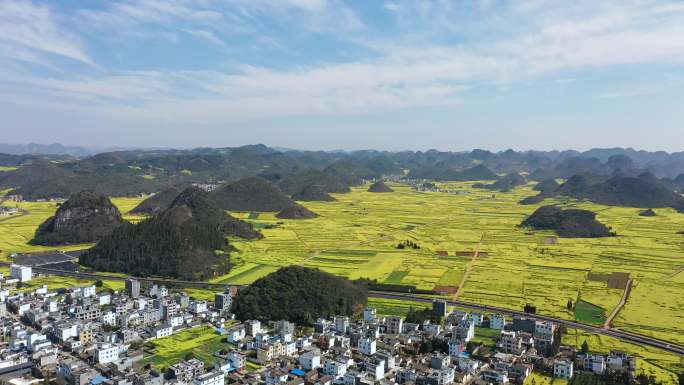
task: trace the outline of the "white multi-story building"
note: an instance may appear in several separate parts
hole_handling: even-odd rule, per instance
[[[287,356],[294,356],[297,351],[296,342],[294,341],[290,341],[288,342],[284,342],[283,345],[283,354]]]
[[[440,333],[442,329],[441,330],[441,325],[436,323],[425,323],[427,324],[423,324],[423,331],[430,334],[436,335]]]
[[[21,282],[26,282],[32,280],[32,269],[30,266],[26,266],[13,264],[11,266],[11,277],[17,279]]]
[[[384,378],[385,370],[385,360],[380,360],[376,362],[368,362],[364,364],[366,372],[370,374],[372,378],[376,381],[378,381]]]
[[[232,369],[237,370],[241,370],[245,367],[246,363],[246,356],[243,354],[236,351],[232,351],[228,353],[227,357],[227,361]]]
[[[225,381],[223,372],[217,370],[215,371],[207,372],[193,379],[193,385],[224,385]]]
[[[403,322],[403,318],[401,317],[395,316],[391,316],[386,318],[386,330],[388,334],[399,334],[402,332]]]
[[[503,353],[514,354],[518,355],[522,353],[525,349],[523,345],[523,339],[520,333],[513,331],[502,331],[497,345]]]
[[[321,366],[321,356],[319,352],[315,351],[309,351],[300,355],[299,359],[299,363],[304,370],[313,370]]]
[[[458,356],[465,350],[466,346],[464,342],[460,340],[456,339],[456,340],[452,339],[449,343],[449,355],[453,357],[457,357]]]
[[[110,311],[106,311],[101,314],[101,322],[106,325],[113,326],[117,325],[116,324],[116,314],[114,311],[108,310]]]
[[[367,338],[360,338],[358,344],[358,348],[363,354],[368,355],[374,355],[377,349],[377,342],[375,339]]]
[[[172,325],[170,326],[177,327],[183,325],[185,321],[184,317],[181,315],[176,315],[172,317],[170,317],[169,322]]]
[[[335,330],[340,333],[346,334],[350,324],[349,317],[345,316],[335,316],[334,320]]]
[[[475,337],[475,323],[470,319],[466,319],[460,320],[457,326],[453,330],[453,338],[461,340],[467,343],[468,342]]]
[[[44,310],[49,313],[53,313],[59,311],[59,303],[55,301],[51,300],[49,300],[45,302],[43,306]]]
[[[303,336],[305,337],[300,337],[295,341],[297,349],[303,350],[309,348],[312,344],[311,337],[307,336]]]
[[[560,378],[570,379],[573,375],[573,362],[569,360],[564,359],[554,360],[553,372],[555,377]]]
[[[497,314],[499,313],[495,314],[492,314],[490,318],[490,328],[495,329],[502,330],[505,328],[506,322],[505,316],[502,314]]]
[[[57,326],[54,331],[55,337],[62,342],[67,340],[70,338],[74,338],[78,336],[78,324],[67,324],[69,325]]]
[[[171,325],[167,324],[163,324],[154,328],[154,334],[155,338],[161,338],[171,336],[173,333],[173,328]]]
[[[98,298],[99,302],[99,305],[102,306],[111,304],[111,295],[107,293],[102,293],[104,294],[100,294]]]
[[[92,286],[87,286],[80,288],[81,296],[85,298],[91,297],[96,295],[96,286],[94,285],[90,285]]]
[[[347,371],[348,366],[347,362],[343,361],[331,360],[326,361],[323,369],[324,373],[333,377],[334,378],[341,378]]]
[[[95,351],[95,356],[98,363],[103,364],[109,363],[118,360],[119,356],[119,349],[116,345],[108,344],[100,344]]]
[[[237,326],[227,330],[227,338],[229,342],[234,343],[238,342],[244,339],[246,335],[246,332],[244,326],[240,325],[238,326]]]
[[[206,301],[197,300],[199,301],[193,301],[191,304],[191,311],[196,314],[203,313],[207,311],[208,306]]]
[[[377,313],[376,309],[371,307],[367,307],[364,311],[363,313],[363,317],[364,321],[368,322],[372,322],[376,321],[377,317]]]
[[[606,360],[604,355],[595,354],[587,353],[581,353],[577,355],[578,363],[584,371],[590,371],[597,374],[603,374],[606,370]]]
[[[473,312],[470,316],[476,326],[478,326],[478,327],[482,325],[484,320],[484,315],[481,313],[477,312]]]
[[[245,322],[246,333],[251,337],[256,337],[257,335],[261,333],[261,325],[260,321],[256,320],[249,320]]]

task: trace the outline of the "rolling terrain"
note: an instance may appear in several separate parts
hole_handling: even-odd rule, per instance
[[[656,216],[640,216],[641,208],[608,206],[562,197],[547,197],[543,205],[553,204],[564,209],[583,209],[597,213],[597,220],[612,227],[618,236],[603,238],[559,238],[551,231],[538,231],[517,227],[542,204],[519,205],[521,199],[535,195],[534,182],[503,192],[474,188],[471,181],[436,183],[443,192],[421,192],[405,184],[387,183],[395,192],[383,194],[366,192],[369,185],[354,187],[350,193],[332,194],[336,200],[328,202],[306,202],[306,207],[320,215],[306,220],[277,219],[276,213],[252,212],[230,212],[233,216],[251,222],[265,237],[259,240],[230,239],[237,252],[230,253],[233,267],[229,273],[212,279],[213,283],[248,284],[288,264],[314,267],[352,279],[367,278],[386,284],[411,285],[424,290],[437,290],[444,298],[452,298],[460,285],[458,300],[521,310],[526,303],[534,304],[540,314],[601,326],[621,301],[624,291],[623,273],[628,273],[633,285],[624,307],[618,312],[612,323],[615,328],[682,344],[684,339],[684,236],[677,233],[684,228],[684,216],[669,208],[655,208]],[[10,252],[45,250],[50,248],[28,244],[39,224],[56,212],[57,204],[49,202],[6,202],[5,205],[18,205],[29,212],[0,222],[0,249],[6,261]],[[641,355],[652,370],[658,373],[669,373],[683,365],[681,358],[629,345],[629,349]],[[112,198],[128,221],[141,219],[128,213],[144,198]],[[389,313],[410,306],[410,301],[373,299],[369,303]],[[614,345],[607,340],[573,332],[578,345],[586,338],[607,348]],[[421,248],[396,248],[408,239]],[[210,298],[211,294],[198,289],[193,295]],[[576,305],[572,311],[567,309],[568,299]],[[60,277],[45,282],[55,286]],[[85,245],[71,245],[75,249]]]

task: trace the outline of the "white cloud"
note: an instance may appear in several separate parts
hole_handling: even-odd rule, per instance
[[[55,105],[54,96],[60,94],[89,101],[86,105],[75,103],[69,108],[98,111],[115,119],[171,120],[188,123],[220,123],[233,120],[275,118],[285,116],[340,115],[459,104],[468,94],[468,90],[492,84],[510,84],[549,75],[557,79],[568,79],[566,71],[573,71],[572,80],[581,77],[581,71],[626,64],[661,63],[680,63],[684,58],[684,5],[667,1],[591,2],[549,2],[525,1],[497,11],[490,2],[481,1],[473,12],[490,12],[480,28],[490,28],[493,36],[445,39],[441,36],[414,34],[412,28],[402,29],[392,38],[377,39],[351,8],[335,8],[338,2],[318,0],[228,0],[224,2],[200,1],[194,8],[190,2],[167,3],[154,0],[138,0],[118,3],[105,12],[116,23],[158,23],[177,27],[179,20],[189,23],[178,30],[218,45],[224,45],[221,32],[214,30],[216,20],[232,20],[238,25],[262,18],[296,19],[307,22],[305,30],[338,32],[340,39],[363,45],[373,54],[342,62],[304,64],[277,69],[243,64],[229,71],[207,70],[180,71],[162,70],[142,72],[107,70],[95,75],[59,78],[18,73],[0,74],[0,78],[31,91],[38,101]],[[413,14],[416,19],[449,35],[467,10],[456,7],[453,2],[401,2],[385,1],[384,7],[401,19]],[[90,22],[104,18],[105,13],[82,12]],[[230,13],[215,4],[235,7]],[[48,36],[63,34],[56,26]],[[451,27],[442,27],[441,22],[451,19]],[[67,100],[59,100],[60,109],[69,104]],[[15,51],[31,60],[29,52]],[[510,30],[508,34],[498,34],[501,28]],[[266,42],[273,37],[262,35]],[[349,36],[342,32],[357,31]],[[274,40],[274,47],[283,42]]]
[[[225,43],[213,32],[209,30],[195,29],[186,29],[185,32],[197,38],[202,39],[219,46],[225,47]]]
[[[23,60],[45,65],[46,61],[42,55],[47,54],[56,55],[93,65],[94,63],[84,49],[80,39],[62,28],[53,12],[47,5],[37,5],[30,1],[2,0],[0,4],[0,43],[3,47],[0,52],[4,57]]]

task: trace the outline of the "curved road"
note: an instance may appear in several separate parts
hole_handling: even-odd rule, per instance
[[[531,319],[549,321],[571,328],[582,330],[597,334],[605,335],[640,345],[658,348],[675,354],[684,355],[684,346],[674,343],[643,335],[615,329],[605,329],[600,326],[594,326],[548,316],[527,313],[500,307],[479,304],[457,300],[447,300],[448,305],[489,312],[493,312],[515,316],[523,316]],[[188,287],[218,289],[224,289],[230,286],[244,286],[242,285],[232,285],[228,283],[215,283],[155,278],[142,278],[138,277],[76,272],[40,267],[33,267],[34,271],[46,274],[69,276],[91,279],[123,280],[130,278],[146,282],[161,284],[178,287]],[[398,293],[379,291],[369,291],[369,297],[391,299],[408,300],[418,302],[432,303],[435,298],[428,298],[413,294]],[[6,262],[0,262],[0,265],[10,265]]]

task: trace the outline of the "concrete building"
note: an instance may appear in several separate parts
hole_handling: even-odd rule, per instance
[[[100,344],[95,350],[95,356],[96,362],[102,364],[106,364],[118,360],[119,356],[119,350],[118,346],[110,344]]]
[[[573,362],[569,360],[565,359],[560,359],[554,361],[553,369],[554,377],[558,378],[562,378],[569,379],[573,376]]]
[[[236,351],[232,351],[228,353],[227,357],[227,361],[232,369],[240,371],[241,370],[245,367],[246,363],[246,356],[243,354]]]
[[[304,370],[313,370],[321,367],[321,354],[317,351],[313,350],[307,352],[300,355],[299,359],[299,363]]]
[[[17,279],[21,282],[26,282],[31,281],[32,277],[32,269],[30,266],[26,266],[14,264],[12,264],[10,270],[12,278]]]
[[[256,320],[249,320],[245,322],[245,329],[247,334],[251,337],[255,337],[259,334],[261,333],[261,325],[260,321]]]
[[[447,314],[447,302],[443,300],[434,300],[432,304],[432,308],[433,316],[437,319],[443,319]]]
[[[386,330],[388,334],[399,334],[402,332],[403,322],[403,318],[398,316],[391,316],[386,319]]]
[[[172,375],[172,377],[176,379],[180,382],[189,383],[195,378],[201,376],[204,372],[204,363],[195,358],[189,360],[180,362],[169,367],[169,371]]]
[[[349,318],[350,317],[344,316],[335,316],[334,318],[334,322],[335,330],[340,333],[346,334],[349,328],[350,323]]]
[[[504,314],[500,314],[496,313],[498,314],[492,314],[490,318],[490,328],[495,329],[502,330],[505,328],[506,324],[506,320]]]
[[[136,280],[130,279],[126,279],[125,282],[125,292],[132,298],[138,298],[140,295],[140,282]]]
[[[215,308],[220,311],[230,310],[230,309],[232,305],[232,298],[230,294],[228,293],[219,293],[215,294]]]
[[[217,371],[212,371],[201,375],[193,379],[193,385],[224,385],[224,381],[225,381],[223,372],[216,370]]]
[[[377,319],[377,313],[376,309],[371,307],[368,307],[364,310],[363,315],[363,320],[367,322],[375,322]]]
[[[576,359],[577,365],[579,369],[592,372],[596,374],[604,374],[607,368],[605,356],[604,355],[587,353],[577,353]]]
[[[336,379],[340,378],[346,374],[348,366],[347,362],[339,360],[329,360],[325,362],[323,370],[324,373]]]
[[[375,339],[367,338],[362,338],[359,340],[358,347],[359,351],[366,355],[374,355],[377,350],[377,342]]]

